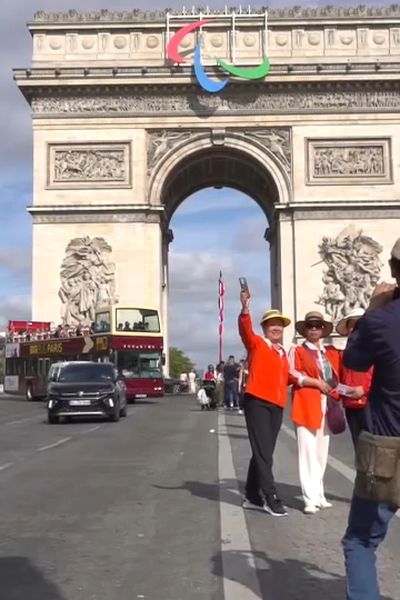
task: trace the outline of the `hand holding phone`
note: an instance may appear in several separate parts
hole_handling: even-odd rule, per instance
[[[247,279],[244,277],[240,277],[239,280],[240,285],[241,289],[240,298],[243,308],[244,308],[248,309],[249,305],[250,294],[247,282]]]

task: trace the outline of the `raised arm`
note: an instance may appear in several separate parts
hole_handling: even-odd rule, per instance
[[[242,309],[239,315],[238,322],[239,334],[247,350],[251,350],[256,344],[257,336],[253,330],[251,318],[249,310],[250,296],[243,290],[240,295],[240,300],[242,305]]]

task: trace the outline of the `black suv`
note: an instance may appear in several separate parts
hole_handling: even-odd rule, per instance
[[[112,363],[78,362],[64,362],[62,363],[55,363],[51,366],[48,377],[47,398],[48,422],[54,424],[59,422],[60,417],[91,416],[104,416],[113,421],[119,421],[120,416],[126,417],[127,411],[126,385]]]

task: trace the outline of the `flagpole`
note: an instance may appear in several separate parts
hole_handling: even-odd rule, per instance
[[[224,318],[224,300],[225,290],[222,277],[222,272],[220,269],[218,284],[218,297],[219,319],[218,332],[219,336],[219,340],[218,344],[219,350],[219,363],[221,363],[223,359],[223,340]]]

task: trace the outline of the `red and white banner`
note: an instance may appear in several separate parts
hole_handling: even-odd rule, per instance
[[[225,291],[224,284],[222,278],[222,271],[220,271],[218,283],[218,297],[219,319],[219,362],[223,361],[222,360],[223,349],[222,348],[222,342],[224,326],[224,301]]]

